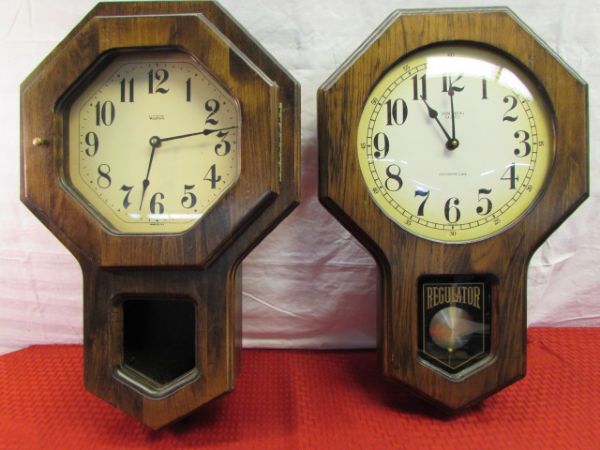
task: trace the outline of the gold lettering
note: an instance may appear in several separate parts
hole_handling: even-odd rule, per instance
[[[434,307],[433,292],[434,288],[430,287],[428,287],[426,288],[427,296],[427,308],[428,310]]]
[[[479,286],[466,286],[453,285],[449,286],[427,286],[425,290],[426,303],[426,307],[428,310],[440,305],[458,303],[467,304],[478,309],[481,309],[482,288]]]

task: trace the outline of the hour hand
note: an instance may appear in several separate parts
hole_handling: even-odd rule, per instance
[[[421,98],[425,104],[428,110],[428,114],[430,118],[435,120],[441,129],[445,136],[448,144],[452,141],[452,138],[448,133],[440,121],[438,117],[438,112],[430,106],[425,98],[421,97]]]

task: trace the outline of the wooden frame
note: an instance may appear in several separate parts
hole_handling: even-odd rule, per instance
[[[527,266],[532,254],[588,195],[588,143],[587,86],[507,8],[395,11],[376,31],[321,87],[318,94],[319,146],[319,195],[322,203],[375,256],[380,272],[379,307],[379,343],[384,374],[401,382],[423,397],[447,410],[462,409],[490,395],[524,376],[526,369],[526,294]],[[406,54],[423,47],[442,42],[464,42],[491,47],[513,59],[536,79],[552,105],[556,129],[555,160],[548,184],[533,208],[513,226],[497,235],[476,243],[448,245],[419,238],[403,230],[386,217],[371,199],[361,176],[357,158],[357,131],[361,110],[372,88],[382,75]],[[418,358],[417,281],[421,275],[478,274],[494,277],[492,308],[492,357],[481,367],[459,380],[449,378],[427,367]]]
[[[154,428],[158,428],[189,413],[199,406],[233,388],[238,366],[241,326],[241,260],[298,204],[300,180],[299,86],[216,2],[145,2],[101,3],[95,7],[21,85],[21,199],[27,206],[77,258],[82,268],[84,281],[84,308],[85,384],[89,390]],[[238,100],[241,106],[244,132],[241,154],[242,171],[237,182],[205,217],[187,232],[173,235],[118,235],[107,231],[70,191],[68,183],[61,174],[65,151],[63,97],[77,87],[86,71],[100,69],[112,55],[124,49],[172,48],[184,51],[203,64]],[[164,299],[185,297],[196,304],[196,373],[183,382],[152,395],[122,374],[123,363],[120,299],[127,297],[152,297]]]

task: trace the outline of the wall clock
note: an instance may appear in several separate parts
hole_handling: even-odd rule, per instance
[[[216,2],[144,2],[102,3],[95,7],[21,85],[22,200],[76,257],[82,268],[84,283],[84,376],[87,389],[153,428],[164,426],[233,388],[238,367],[241,336],[241,260],[260,240],[297,205],[299,197],[299,89],[297,84]]]
[[[380,267],[379,304],[379,343],[384,374],[405,384],[421,396],[449,411],[464,409],[524,376],[526,368],[526,286],[528,261],[535,250],[588,195],[587,86],[507,8],[396,11],[379,28],[319,90],[320,200],[367,247]]]

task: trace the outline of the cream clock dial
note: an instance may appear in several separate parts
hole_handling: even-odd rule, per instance
[[[525,214],[543,189],[554,159],[554,132],[550,110],[543,94],[532,78],[506,57],[486,48],[466,45],[438,45],[414,53],[403,59],[384,75],[371,92],[362,111],[358,132],[358,157],[362,174],[372,197],[383,212],[401,227],[414,234],[435,241],[460,243],[481,240],[504,230]]]
[[[77,97],[68,111],[68,154],[66,172],[71,185],[89,207],[111,231],[118,233],[179,233],[191,228],[237,180],[240,172],[239,144],[241,127],[240,109],[235,99],[200,65],[182,52],[132,52],[116,57]]]

